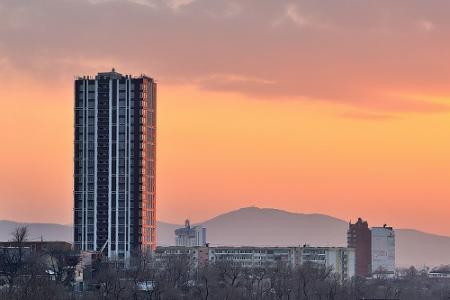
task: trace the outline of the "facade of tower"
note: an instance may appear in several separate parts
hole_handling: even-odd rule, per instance
[[[385,225],[382,227],[372,227],[371,232],[372,239],[371,240],[372,248],[371,253],[372,251],[372,273],[373,277],[395,277],[395,232],[393,228]]]
[[[366,277],[371,276],[372,246],[371,231],[369,228],[368,223],[360,218],[359,217],[357,222],[353,224],[350,221],[349,228],[347,234],[347,240],[348,248],[355,248],[355,274],[359,276]]]
[[[99,73],[94,77],[84,76],[75,80],[75,112],[74,167],[74,238],[75,248],[82,251],[102,251],[110,258],[127,259],[136,250],[156,249],[155,174],[156,152],[156,82],[147,76],[134,77],[117,73],[114,69],[110,72]]]

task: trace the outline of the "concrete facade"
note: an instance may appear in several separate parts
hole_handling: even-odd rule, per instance
[[[80,77],[74,81],[75,99],[74,112],[75,116],[74,129],[74,241],[75,249],[82,251],[103,251],[108,258],[127,259],[134,249],[154,249],[156,245],[155,187],[156,139],[156,82],[147,76],[134,77],[117,73],[114,69],[110,72],[98,73],[95,77],[87,76]]]
[[[374,227],[371,229],[372,237],[372,276],[377,277],[381,276],[388,277],[393,277],[395,274],[395,233],[392,227],[388,227],[385,225],[382,227]]]
[[[311,263],[330,268],[342,278],[352,278],[355,274],[355,250],[351,248],[339,247],[313,247],[309,246],[295,247],[254,247],[244,246],[240,247],[226,246],[196,247],[189,247],[171,246],[169,247],[157,247],[155,254],[156,259],[162,261],[165,259],[176,256],[183,256],[191,261],[193,266],[204,265],[210,263],[229,263],[243,267],[269,267],[281,263],[294,268],[306,263]]]
[[[359,217],[357,222],[353,224],[350,221],[349,228],[347,234],[347,247],[355,249],[355,274],[362,277],[369,277],[372,272],[371,262],[372,264],[372,247],[371,232],[369,228],[368,223],[360,218]]]

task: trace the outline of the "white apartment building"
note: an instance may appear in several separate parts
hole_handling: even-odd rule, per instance
[[[245,267],[255,267],[262,266],[262,267],[280,262],[285,263],[291,266],[295,266],[295,247],[255,247],[245,246],[239,247],[219,246],[217,247],[209,247],[209,256],[208,260],[213,263],[218,262],[229,262]]]
[[[388,227],[385,225],[382,227],[374,227],[371,229],[372,261],[372,271],[373,277],[393,277],[395,274],[395,233],[392,227]]]
[[[155,254],[158,260],[162,260],[175,255],[183,255],[189,258],[194,266],[203,265],[209,263],[217,263],[226,262],[243,267],[269,267],[279,263],[285,264],[291,267],[296,267],[305,263],[312,263],[321,265],[325,267],[329,267],[343,279],[347,279],[355,276],[355,251],[353,248],[335,247],[313,247],[309,246],[295,247],[271,247],[229,246],[197,247],[188,247],[172,246],[170,247],[157,247]]]
[[[299,257],[296,259],[297,263],[303,264],[309,262],[320,264],[326,267],[331,268],[335,273],[340,275],[341,278],[350,278],[355,276],[355,248],[335,247],[316,247],[304,246],[297,249]]]

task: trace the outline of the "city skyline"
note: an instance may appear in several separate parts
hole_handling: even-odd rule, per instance
[[[306,213],[322,213],[348,220],[361,216],[372,224],[388,223],[396,228],[412,228],[449,236],[450,160],[450,89],[447,84],[450,65],[445,56],[450,47],[446,39],[450,25],[444,13],[450,4],[435,1],[381,2],[376,7],[368,2],[343,5],[282,1],[239,2],[169,1],[84,1],[70,3],[47,0],[39,5],[10,2],[0,4],[1,27],[0,58],[0,119],[2,147],[0,158],[0,219],[64,223],[72,223],[73,77],[80,74],[92,74],[113,68],[132,74],[148,73],[158,81],[159,114],[158,123],[158,220],[179,223],[188,218],[198,223],[224,211],[253,205]],[[111,24],[103,14],[126,20],[121,24]],[[127,51],[128,45],[141,45],[131,59]],[[148,35],[128,34],[149,27]],[[80,24],[92,25],[93,19],[99,23],[86,30]],[[117,33],[117,42],[105,37]],[[38,23],[33,11],[44,17]]]

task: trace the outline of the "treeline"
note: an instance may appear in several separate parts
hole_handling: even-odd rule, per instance
[[[380,278],[371,280],[355,277],[350,280],[341,280],[331,269],[313,264],[305,264],[296,268],[290,268],[284,263],[263,267],[248,268],[228,263],[218,263],[193,268],[188,259],[180,256],[172,256],[158,262],[154,262],[147,258],[135,258],[134,265],[126,271],[116,264],[111,263],[103,265],[100,271],[96,277],[90,290],[84,295],[84,299],[201,299],[205,300],[226,299],[232,300],[257,299],[279,300],[286,299],[313,300],[393,299],[448,299],[450,295],[450,281],[429,279],[425,270],[419,271],[414,268],[403,270],[402,276],[397,279]]]
[[[72,285],[76,266],[79,262],[79,255],[75,252],[70,250],[58,248],[47,249],[42,252],[33,251],[24,245],[27,240],[28,232],[27,227],[18,227],[12,234],[11,247],[0,248],[0,299],[70,299],[72,296]]]
[[[375,299],[448,299],[450,292],[449,280],[428,279],[425,273],[412,268],[405,271],[402,277],[397,279],[366,279],[358,277],[343,281],[334,274],[331,269],[309,264],[293,269],[282,263],[271,267],[244,268],[231,264],[223,263],[207,265],[194,269],[187,258],[179,257],[171,257],[157,263],[149,259],[136,261],[127,269],[115,262],[99,262],[94,267],[94,277],[87,283],[85,291],[75,292],[71,281],[73,268],[68,265],[57,272],[58,276],[49,273],[47,264],[38,257],[30,256],[24,263],[9,284],[0,290],[0,299],[162,299],[212,299],[280,299],[324,300]]]

